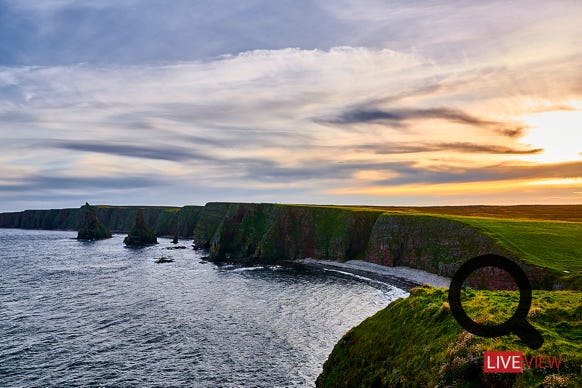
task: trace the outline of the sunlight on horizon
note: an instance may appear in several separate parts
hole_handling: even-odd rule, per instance
[[[529,131],[521,140],[521,142],[531,145],[532,148],[541,148],[545,149],[541,153],[523,156],[521,159],[534,162],[549,163],[582,160],[582,102],[576,102],[571,105],[574,110],[558,110],[528,115],[522,118],[530,127]]]

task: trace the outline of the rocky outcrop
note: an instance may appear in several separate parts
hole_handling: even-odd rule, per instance
[[[167,263],[171,263],[175,261],[173,258],[165,257],[162,257],[154,259],[156,264]]]
[[[124,244],[130,246],[143,246],[148,245],[157,244],[157,238],[153,231],[147,224],[145,220],[144,213],[143,209],[138,209],[136,215],[135,222],[128,235],[124,240]]]
[[[78,230],[77,239],[82,240],[96,240],[108,238],[112,238],[112,235],[108,228],[100,222],[97,216],[96,208],[87,203],[81,207],[82,220]]]

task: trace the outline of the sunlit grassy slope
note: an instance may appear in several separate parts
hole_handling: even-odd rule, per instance
[[[481,217],[520,220],[534,220],[559,221],[582,222],[582,205],[516,205],[514,206],[440,206],[418,207],[397,207],[375,206],[365,206],[364,208],[413,213],[417,213],[439,215],[458,216]],[[355,206],[358,209],[363,207]]]
[[[491,218],[455,217],[453,218],[468,224],[481,230],[487,235],[495,239],[501,246],[514,253],[524,261],[528,263],[561,271],[571,271],[582,267],[582,223],[567,222],[532,221],[495,219]]]
[[[526,263],[560,272],[560,276],[582,286],[582,205],[566,205],[562,206],[538,205],[525,205],[521,206],[461,206],[439,207],[396,207],[350,206],[338,207],[356,210],[383,211],[387,214],[409,214],[413,216],[420,216],[425,215],[445,218],[461,222],[477,229],[494,240],[501,246]]]
[[[444,215],[438,216],[452,219],[462,222],[478,229],[484,234],[492,238],[498,244],[513,254],[525,263],[557,271],[560,279],[576,289],[582,289],[582,222],[518,220],[495,218],[469,217],[463,217]]]
[[[324,366],[322,375],[318,378],[318,386],[325,387],[353,386],[362,387],[384,386],[477,387],[486,386],[493,387],[514,386],[518,387],[547,386],[582,386],[582,292],[534,291],[529,320],[544,337],[545,343],[539,350],[531,350],[514,335],[488,339],[471,335],[462,329],[451,315],[447,302],[447,290],[424,287],[413,290],[409,298],[397,300],[347,333],[338,343]],[[563,357],[560,369],[529,369],[518,375],[508,374],[483,374],[483,354],[484,350],[513,350],[522,351],[526,357],[543,355]],[[471,291],[463,301],[463,305],[468,314],[481,323],[496,322],[500,316],[510,317],[520,297],[518,292]]]

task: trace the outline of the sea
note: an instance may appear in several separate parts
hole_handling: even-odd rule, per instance
[[[187,249],[174,249],[170,239],[160,238],[158,245],[137,249],[123,247],[123,235],[119,234],[110,239],[92,242],[77,241],[75,232],[0,229],[0,387],[74,386],[205,387],[312,387],[335,343],[351,328],[408,293],[388,284],[337,272],[296,267],[219,265],[205,260],[205,252],[192,250],[191,240],[179,241]],[[170,257],[174,262],[155,263],[159,257]]]

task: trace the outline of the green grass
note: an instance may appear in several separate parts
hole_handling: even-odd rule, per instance
[[[347,333],[338,343],[329,357],[318,380],[318,386],[324,387],[423,386],[497,387],[506,386],[526,387],[535,386],[558,386],[551,382],[566,381],[567,386],[582,386],[582,293],[575,291],[534,291],[529,320],[535,328],[541,332],[545,341],[539,350],[531,350],[514,335],[488,339],[474,336],[463,330],[452,317],[447,302],[447,290],[424,287],[413,290],[410,297],[397,300]],[[482,372],[484,350],[509,350],[522,351],[526,357],[538,355],[551,356],[562,356],[563,360],[559,370],[526,369],[523,374],[486,374]],[[517,292],[472,291],[462,303],[468,314],[483,323],[495,321],[494,316],[510,316],[519,296]]]
[[[450,217],[479,229],[485,234],[496,240],[502,247],[515,254],[527,263],[560,271],[572,271],[582,268],[582,223],[566,222],[531,221],[465,217]]]
[[[356,208],[379,209],[391,212],[396,211],[410,213],[417,213],[437,215],[480,217],[521,220],[569,221],[572,222],[582,222],[582,205],[516,205],[514,206],[438,206],[416,207],[380,206],[347,206],[347,208]]]
[[[495,240],[497,244],[513,254],[525,263],[549,269],[557,272],[556,276],[562,282],[575,289],[582,290],[582,222],[518,220],[491,218],[444,216],[443,217],[461,222],[478,229],[484,234]]]

